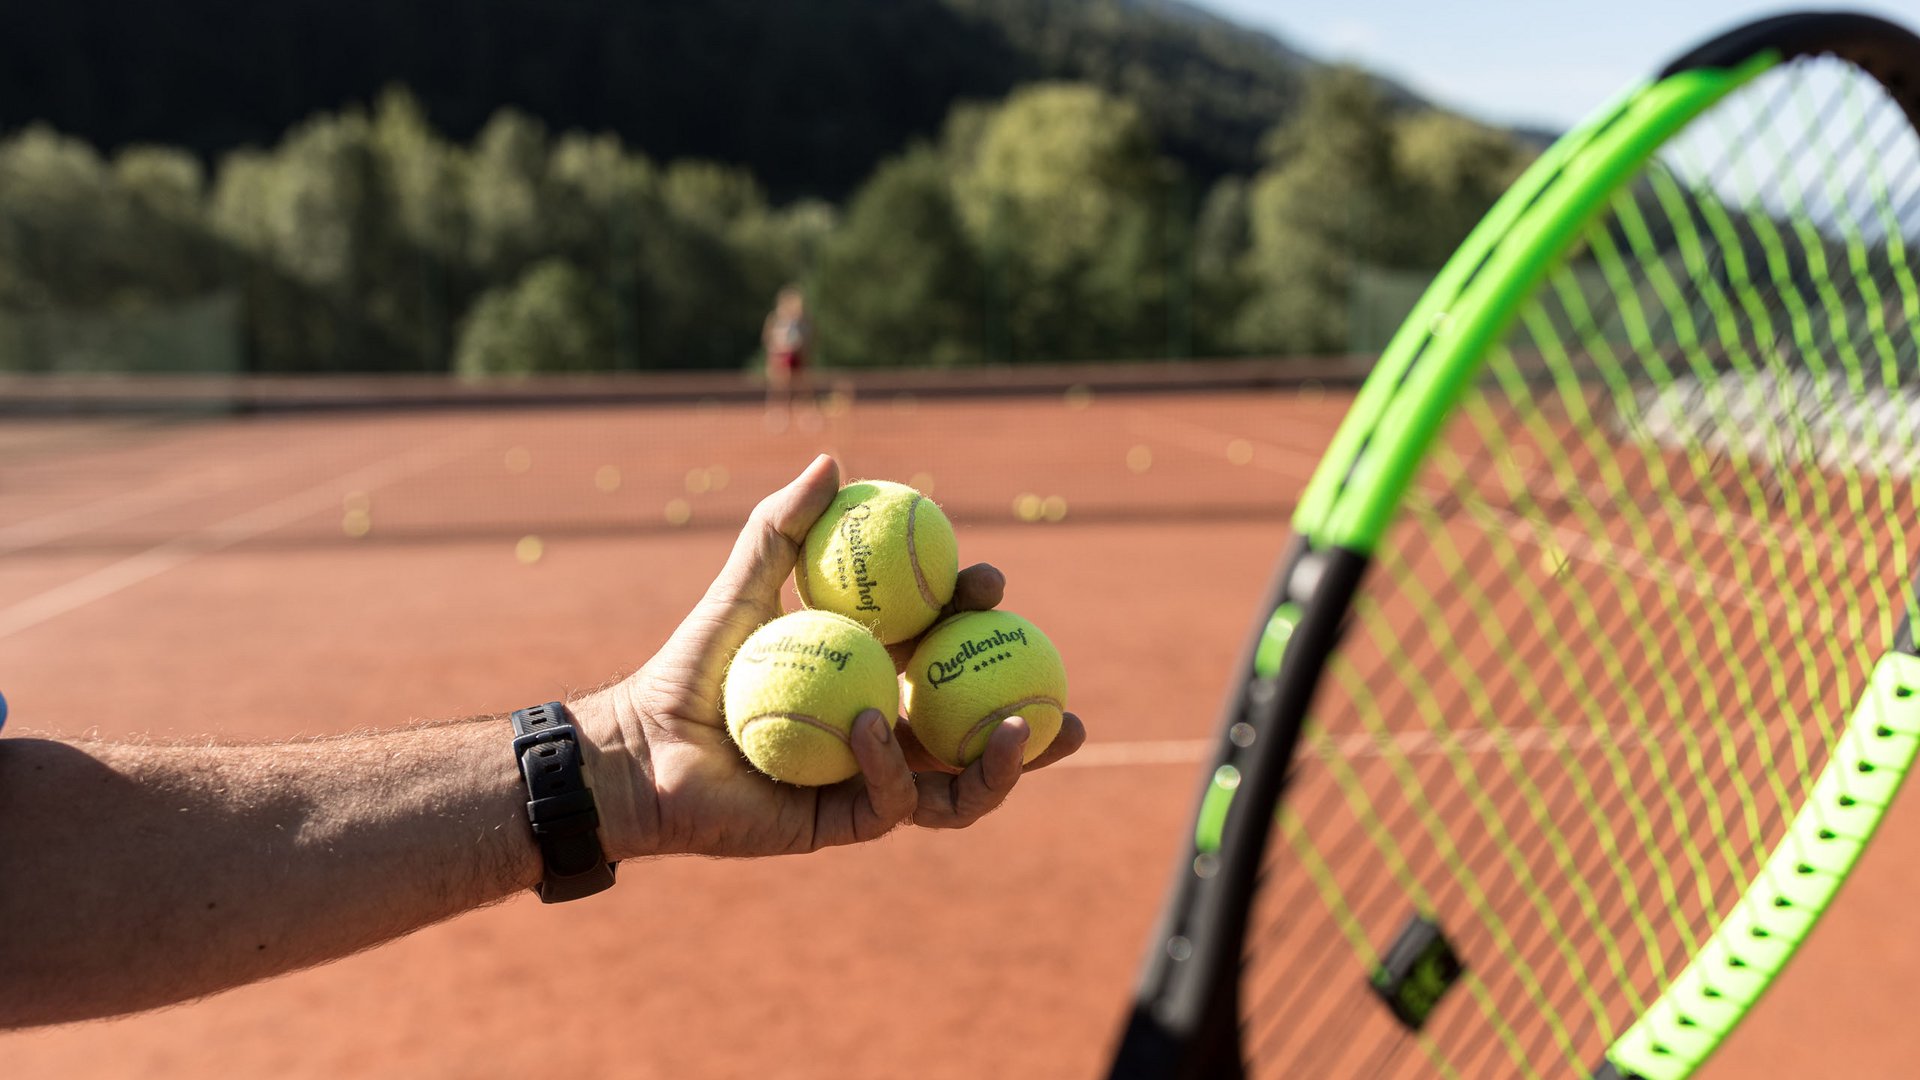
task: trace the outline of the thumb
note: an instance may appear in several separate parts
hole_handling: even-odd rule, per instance
[[[663,651],[680,654],[674,658],[696,674],[702,689],[716,688],[727,660],[752,631],[779,613],[781,586],[794,567],[807,532],[829,504],[839,487],[839,469],[832,456],[821,454],[787,485],[763,499],[755,508],[735,542],[727,562]]]

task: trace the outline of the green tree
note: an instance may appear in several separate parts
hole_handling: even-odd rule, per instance
[[[147,303],[164,304],[200,298],[223,288],[229,262],[209,231],[206,216],[206,174],[199,161],[183,151],[167,147],[135,146],[122,151],[112,162],[113,182],[126,215],[121,254],[130,275],[138,282],[127,291]]]
[[[200,295],[216,287],[220,268],[217,249],[205,233],[202,206],[204,179],[197,162],[182,152],[150,147],[131,148],[109,163],[85,143],[36,126],[0,143],[0,306],[83,309],[152,307]]]
[[[13,306],[83,305],[100,303],[132,284],[120,254],[126,228],[126,209],[105,163],[90,145],[35,125],[0,143],[0,297]]]
[[[402,87],[385,90],[374,109],[370,135],[392,210],[392,221],[409,246],[443,266],[452,267],[458,263],[467,226],[465,193],[472,168],[468,153],[438,135],[417,99]]]
[[[721,231],[767,211],[766,196],[757,181],[746,171],[705,161],[686,160],[673,162],[666,168],[662,183],[663,195],[669,208],[680,217]]]
[[[1211,275],[1224,275],[1234,271],[1251,250],[1252,241],[1249,216],[1249,194],[1247,182],[1242,177],[1229,176],[1221,179],[1209,190],[1201,205],[1194,228],[1194,263],[1200,272]]]
[[[778,277],[782,283],[803,278],[815,270],[830,239],[841,226],[840,214],[833,205],[817,200],[803,200],[764,215],[737,232],[737,239],[745,256],[757,266],[765,268],[764,278]]]
[[[1334,68],[1310,81],[1301,111],[1267,137],[1269,165],[1254,181],[1249,204],[1251,246],[1244,265],[1252,291],[1236,322],[1235,337],[1243,348],[1303,353],[1331,352],[1344,348],[1348,335],[1347,293],[1355,262],[1373,261],[1392,247],[1400,209],[1394,166],[1394,131],[1387,108],[1369,77],[1353,68]]]
[[[254,366],[267,371],[434,369],[445,361],[425,353],[420,335],[422,264],[399,217],[400,202],[372,122],[362,110],[350,109],[338,114],[317,116],[296,128],[271,153],[239,152],[223,160],[214,187],[210,217],[216,235],[239,255]]]
[[[408,366],[437,371],[448,367],[456,319],[482,281],[466,263],[463,249],[469,229],[466,193],[471,171],[470,154],[441,137],[432,127],[420,103],[406,90],[392,87],[381,95],[370,122],[369,140],[384,211],[381,226],[385,235],[362,274],[369,290],[365,303],[371,317],[408,355]]]
[[[632,335],[634,353],[650,368],[709,369],[738,367],[747,361],[757,343],[761,316],[771,293],[755,286],[745,259],[733,239],[707,222],[679,216],[658,196],[633,201],[629,207],[632,223],[621,265],[633,268],[619,290],[620,317]]]
[[[1421,112],[1404,117],[1394,126],[1395,166],[1410,204],[1419,212],[1401,216],[1392,260],[1401,266],[1437,268],[1530,162],[1533,155],[1511,134],[1444,112]]]
[[[1237,315],[1252,291],[1246,271],[1252,246],[1249,183],[1243,178],[1229,175],[1216,182],[1202,201],[1193,228],[1192,255],[1196,336],[1196,348],[1205,355],[1231,352],[1235,347],[1234,326]]]
[[[294,129],[271,155],[245,155],[234,159],[217,184],[214,207],[216,224],[228,238],[246,250],[260,254],[295,279],[347,302],[358,296],[373,252],[369,249],[386,237],[385,204],[366,115],[353,110],[314,118]]]
[[[977,236],[1018,237],[1028,262],[1039,272],[1058,275],[1100,251],[1112,228],[1157,190],[1157,163],[1151,139],[1137,107],[1082,84],[1041,84],[1015,92],[985,125],[971,154],[954,179],[956,201],[967,226]]]
[[[631,246],[629,237],[643,206],[658,206],[661,199],[659,170],[642,154],[629,152],[616,136],[568,133],[556,139],[546,170],[548,244],[588,268],[606,267],[615,250]]]
[[[176,148],[153,146],[135,146],[124,150],[115,158],[112,168],[114,183],[125,193],[131,205],[154,216],[187,224],[197,224],[203,215],[206,184],[205,172],[199,161],[189,154]]]
[[[832,363],[846,365],[895,364],[951,365],[977,361],[982,357],[983,303],[980,265],[954,205],[946,160],[929,147],[918,147],[883,164],[851,201],[843,224],[826,243],[813,292],[821,351]]]
[[[1001,314],[995,351],[1018,359],[1113,357],[1157,352],[1163,346],[1166,311],[1166,212],[1173,167],[1159,158],[1139,108],[1084,84],[1035,84],[1015,93],[983,122],[969,115],[955,125],[961,158],[954,163],[953,191],[960,218],[985,265],[990,309]]]
[[[1369,76],[1355,69],[1336,67],[1312,79],[1301,111],[1270,134],[1265,145],[1270,164],[1253,181],[1247,205],[1250,244],[1240,266],[1247,293],[1233,322],[1235,344],[1244,349],[1318,354],[1348,349],[1359,333],[1353,296],[1367,275],[1403,280],[1436,270],[1527,162],[1528,152],[1510,135],[1446,113],[1396,111]],[[1403,313],[1368,311],[1368,325]]]
[[[467,253],[474,269],[487,281],[509,280],[546,252],[551,241],[549,203],[545,180],[548,162],[546,129],[538,120],[511,108],[496,112],[478,136],[472,152],[470,177],[466,188],[469,231]]]
[[[534,265],[514,284],[489,291],[480,298],[461,325],[454,370],[467,377],[589,371],[607,368],[613,333],[612,309],[606,290],[578,268],[561,259],[550,259]]]

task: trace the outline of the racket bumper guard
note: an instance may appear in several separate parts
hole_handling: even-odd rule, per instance
[[[1729,1034],[1786,964],[1817,922],[1886,812],[1920,745],[1920,657],[1894,651],[1882,657],[1872,671],[1865,691],[1806,801],[1746,891],[1681,974],[1607,1052],[1618,1076],[1654,1080],[1682,1080]]]

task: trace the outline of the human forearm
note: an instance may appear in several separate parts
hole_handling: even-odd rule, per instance
[[[525,791],[509,750],[510,732],[503,717],[271,746],[70,743],[24,738],[0,740],[0,1027],[63,1021],[167,1004],[332,959],[516,892],[540,879],[540,861],[525,822]]]
[[[529,887],[543,876],[505,716],[276,745],[99,743],[15,737],[0,740],[0,1028],[109,1015],[181,1001],[342,956]],[[600,819],[599,839],[610,861],[679,854],[743,857],[799,853],[875,839],[905,821],[932,828],[964,828],[1001,804],[1021,776],[1025,724],[1013,718],[997,728],[980,760],[951,773],[877,709],[855,716],[849,743],[861,776],[820,789],[775,783],[755,771],[730,740],[719,706],[726,664],[750,633],[780,613],[780,592],[807,532],[838,489],[838,468],[824,455],[754,509],[718,578],[660,650],[631,676],[568,702]],[[959,571],[953,610],[991,609],[1002,598],[1004,576],[984,564]],[[1077,717],[1067,712],[1060,734],[1027,771],[1071,754],[1086,735]]]

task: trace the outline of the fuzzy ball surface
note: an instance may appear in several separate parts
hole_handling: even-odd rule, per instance
[[[806,607],[834,612],[861,622],[887,645],[910,639],[928,628],[953,596],[958,570],[957,542],[950,521],[933,501],[905,484],[872,480],[853,483],[841,489],[805,538],[795,574],[796,590]]]
[[[814,786],[840,782],[860,772],[849,742],[853,720],[866,708],[880,709],[891,725],[899,713],[899,690],[894,666],[883,645],[864,627],[849,618],[822,611],[797,611],[764,624],[747,639],[731,661],[724,684],[723,707],[729,733],[748,760],[767,776],[794,784]]]
[[[991,734],[1003,720],[1016,715],[1025,719],[1031,730],[1024,759],[1032,762],[1058,735],[1067,698],[1067,680],[1060,654],[1047,636],[1026,619],[1010,612],[994,610],[959,613],[937,624],[919,644],[906,670],[904,702],[909,723],[922,745],[947,764],[961,768],[980,757]]]

